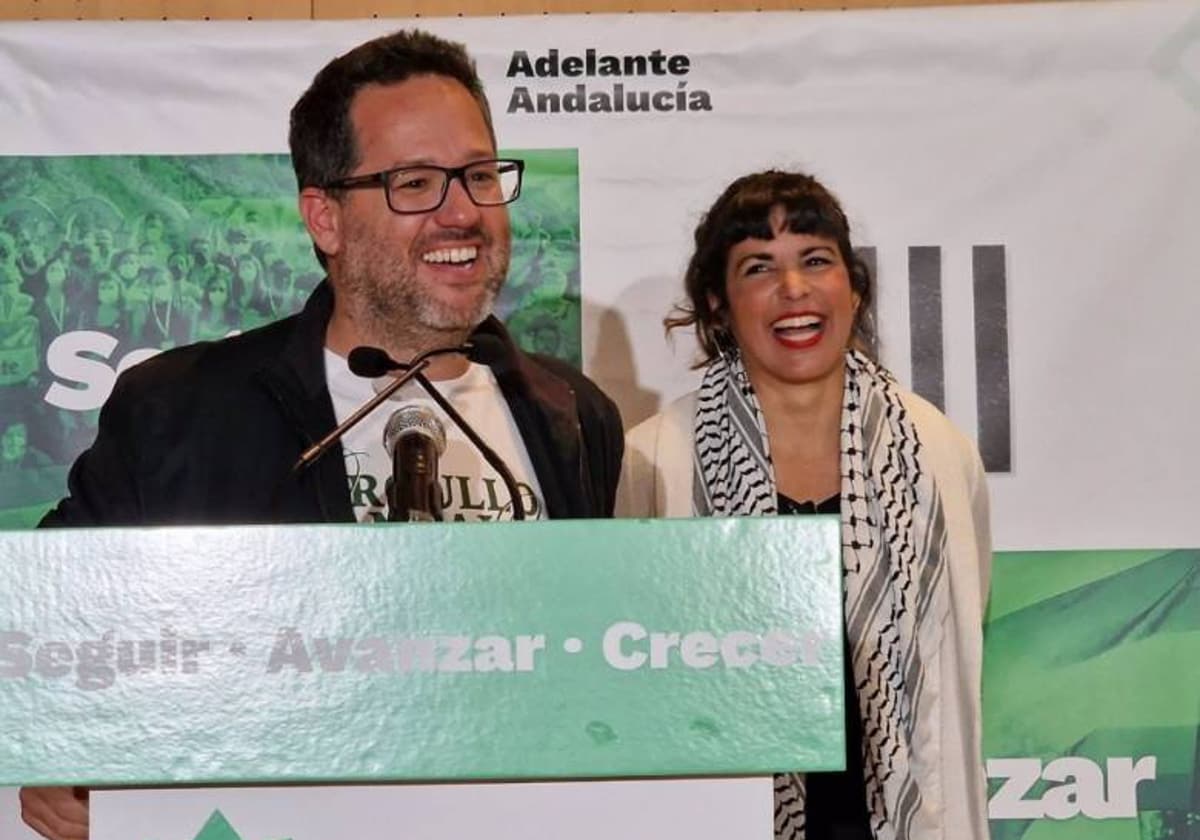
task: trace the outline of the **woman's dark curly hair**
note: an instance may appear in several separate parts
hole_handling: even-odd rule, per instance
[[[734,340],[729,330],[726,284],[727,260],[731,248],[749,238],[768,240],[775,237],[770,218],[774,207],[784,208],[786,232],[821,236],[835,241],[840,255],[849,272],[851,287],[859,299],[851,334],[851,346],[873,355],[877,345],[872,313],[873,282],[865,262],[854,253],[850,240],[849,224],[837,199],[817,179],[802,173],[771,170],[742,176],[729,185],[701,220],[694,233],[695,249],[686,270],[684,284],[687,297],[663,322],[668,332],[678,327],[694,326],[702,355],[697,367],[710,363],[723,351],[733,349]]]

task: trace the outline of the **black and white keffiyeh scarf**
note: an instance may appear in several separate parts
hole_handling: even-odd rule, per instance
[[[925,672],[931,646],[940,636],[939,624],[948,599],[945,571],[946,537],[942,504],[931,472],[922,466],[922,447],[892,375],[859,352],[847,351],[840,438],[841,510],[845,610],[853,673],[863,725],[864,777],[872,832],[876,840],[908,840],[924,794],[914,773],[911,752],[918,721],[940,702],[937,674]],[[698,516],[768,515],[777,513],[777,496],[764,419],[739,357],[717,359],[707,367],[698,396],[695,423],[693,507]],[[775,834],[784,840],[804,840],[804,774],[786,773],[775,777]],[[938,757],[925,755],[922,762],[938,763]]]

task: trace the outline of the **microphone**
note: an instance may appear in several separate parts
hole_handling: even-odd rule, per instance
[[[355,347],[348,356],[349,368],[358,376],[376,378],[398,369],[405,369],[405,373],[349,418],[328,436],[304,454],[293,469],[297,471],[306,467],[388,396],[408,381],[414,378],[479,451],[485,460],[496,472],[510,495],[514,521],[523,521],[525,516],[519,487],[510,469],[494,450],[490,447],[421,372],[428,364],[428,359],[435,355],[458,352],[465,354],[469,361],[494,368],[508,357],[508,351],[503,339],[487,333],[478,333],[461,346],[435,349],[415,358],[411,364],[398,363],[380,348],[368,346]],[[306,455],[319,447],[318,451],[302,464]]]
[[[428,366],[432,357],[452,353],[460,353],[469,356],[473,346],[472,341],[459,346],[436,348],[420,354],[407,364],[398,363],[390,359],[385,352],[376,348],[355,348],[348,358],[352,365],[352,371],[361,376],[377,377],[396,369],[404,368],[404,373],[395,379],[325,436],[302,453],[292,467],[291,474],[296,475],[308,468],[366,416]],[[354,369],[355,358],[367,360],[358,362],[360,369]],[[379,371],[378,367],[385,364],[386,368]],[[364,356],[359,350],[368,351]]]
[[[370,346],[361,346],[353,349],[348,356],[349,369],[358,376],[368,378],[377,378],[395,370],[408,370],[412,365],[395,361],[381,348]],[[506,348],[503,341],[494,335],[486,334],[478,334],[460,346],[439,348],[424,355],[427,358],[448,353],[462,353],[472,362],[491,367],[506,355]]]
[[[489,367],[493,367],[507,357],[508,351],[504,341],[497,336],[485,333],[481,333],[472,337],[468,343],[469,348],[466,355],[469,361]]]
[[[388,521],[437,521],[441,519],[442,507],[438,483],[438,460],[446,448],[445,432],[441,422],[432,410],[422,405],[410,404],[401,407],[390,416],[383,433],[384,448],[392,458],[393,473],[386,490],[389,508]]]
[[[349,369],[359,377],[368,378],[377,378],[385,375],[393,370],[406,369],[410,366],[394,361],[386,352],[380,348],[372,346],[359,346],[351,350],[347,358]]]
[[[425,376],[418,372],[415,377],[418,382],[430,396],[452,420],[483,456],[484,460],[496,471],[510,496],[514,521],[523,521],[525,517],[518,484],[507,465],[500,457],[476,432]]]
[[[514,521],[523,521],[525,516],[519,487],[510,469],[500,457],[476,432],[424,375],[418,372],[415,379],[471,442],[500,477],[510,496]],[[502,339],[490,334],[482,333],[472,337],[467,357],[473,362],[494,367],[507,358],[508,350]]]

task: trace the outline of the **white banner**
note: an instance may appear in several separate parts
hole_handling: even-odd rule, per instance
[[[1187,443],[1200,418],[1200,389],[1188,387],[1200,357],[1189,338],[1200,286],[1193,282],[1200,198],[1200,9],[1195,3],[1140,2],[820,13],[608,16],[294,23],[31,23],[0,26],[0,155],[194,154],[286,151],[286,113],[315,71],[332,56],[375,34],[414,23],[465,42],[481,63],[503,147],[579,150],[584,366],[618,401],[629,426],[693,385],[691,339],[664,342],[660,321],[678,298],[692,227],[723,186],[736,175],[770,166],[803,168],[826,181],[847,206],[859,245],[875,248],[882,357],[901,379],[936,398],[940,386],[946,412],[973,437],[986,425],[997,550],[1190,545],[1200,543],[1200,523],[1191,513],[1200,449]],[[565,113],[582,90],[591,108],[633,99],[622,113]],[[599,76],[605,56],[644,74]],[[672,110],[630,113],[642,98]],[[976,353],[977,329],[989,347]]]
[[[1200,455],[1192,434],[1200,424],[1199,352],[1192,329],[1200,298],[1196,272],[1200,216],[1200,5],[1195,2],[1092,2],[911,10],[695,15],[613,15],[268,23],[16,23],[0,27],[0,156],[286,153],[287,112],[319,66],[370,36],[413,24],[467,43],[485,77],[502,148],[577,150],[579,166],[583,365],[618,402],[629,426],[696,384],[690,336],[664,342],[660,320],[680,297],[692,228],[732,177],[766,167],[795,167],[816,174],[842,199],[860,246],[874,249],[883,360],[980,442],[988,462],[997,550],[1200,545],[1200,519],[1194,516]],[[9,806],[0,801],[0,838],[19,837]]]

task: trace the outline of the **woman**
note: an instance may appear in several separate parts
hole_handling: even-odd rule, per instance
[[[102,331],[115,332],[124,330],[124,310],[122,286],[118,278],[109,274],[100,277],[95,287],[93,314],[91,321],[91,326]]]
[[[110,273],[120,285],[120,294],[123,310],[123,322],[127,337],[139,347],[144,346],[148,343],[148,328],[150,317],[152,293],[139,253],[135,250],[125,249],[114,253],[111,260]]]
[[[61,249],[47,260],[38,277],[38,281],[34,289],[34,297],[37,302],[36,308],[41,327],[43,342],[47,344],[59,335],[78,326],[75,310],[77,295],[70,289],[69,254]]]
[[[204,299],[193,327],[192,341],[212,341],[224,338],[236,330],[237,326],[236,320],[230,312],[229,303],[233,281],[231,272],[226,266],[218,264],[205,274],[207,278]]]
[[[704,371],[702,386],[629,432],[617,511],[625,516],[708,516],[837,513],[841,516],[847,639],[847,772],[826,774],[776,776],[776,836],[784,838],[906,840],[986,840],[984,777],[980,749],[981,625],[991,559],[985,477],[976,449],[931,404],[899,388],[889,373],[871,359],[871,277],[851,248],[847,219],[835,198],[817,180],[802,174],[770,171],[742,177],[729,186],[699,224],[685,280],[687,301],[665,325],[696,328]]]

